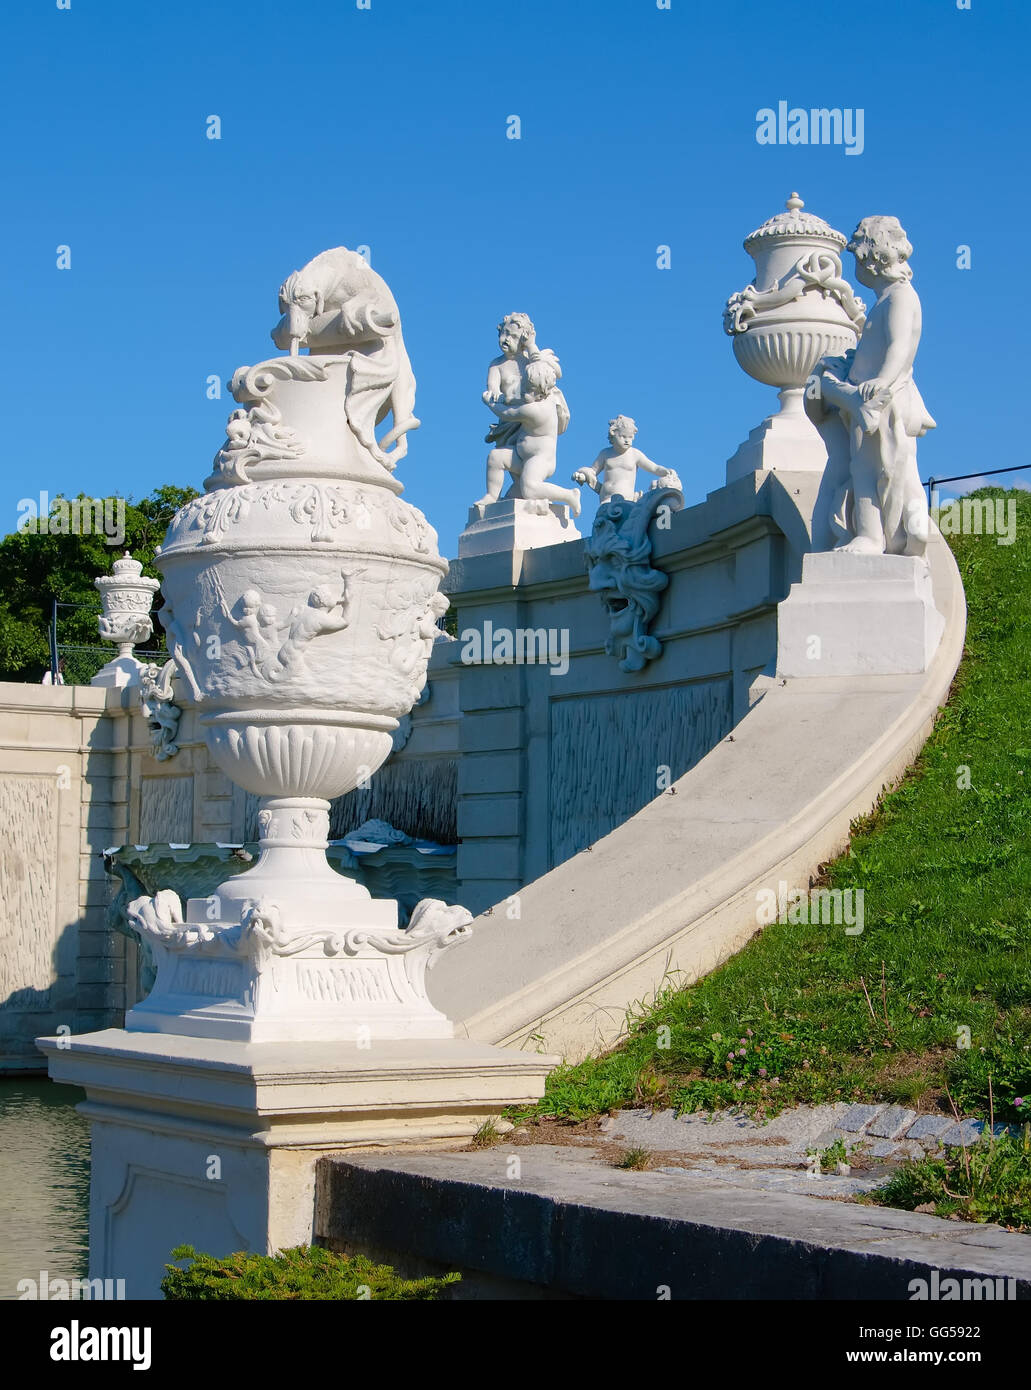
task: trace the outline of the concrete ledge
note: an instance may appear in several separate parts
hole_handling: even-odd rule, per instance
[[[664,1285],[671,1299],[859,1299],[910,1300],[912,1279],[959,1279],[1016,1281],[980,1289],[990,1297],[1031,1298],[1031,1239],[990,1226],[974,1226],[896,1210],[730,1186],[706,1174],[621,1171],[586,1159],[580,1152],[550,1145],[518,1147],[521,1178],[506,1177],[511,1155],[502,1146],[479,1152],[333,1157],[319,1161],[316,1188],[315,1236],[331,1248],[386,1257],[403,1273],[456,1268],[466,1277],[458,1297],[533,1297],[655,1301]]]

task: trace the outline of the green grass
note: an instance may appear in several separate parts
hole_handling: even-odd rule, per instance
[[[191,1261],[183,1268],[169,1264],[161,1288],[167,1301],[339,1301],[344,1300],[423,1301],[439,1299],[461,1277],[457,1273],[411,1280],[401,1279],[390,1266],[377,1264],[361,1255],[343,1256],[319,1247],[299,1246],[270,1255],[238,1252],[220,1259],[197,1251],[185,1244],[171,1251],[171,1259]]]
[[[668,989],[654,1007],[632,1020],[629,1038],[611,1054],[554,1072],[536,1114],[583,1119],[617,1106],[660,1105],[691,1111],[734,1106],[769,1115],[789,1105],[840,1100],[894,1101],[921,1109],[948,1108],[947,1090],[961,1113],[988,1116],[990,1076],[997,1120],[1025,1119],[1031,1106],[1031,533],[1031,494],[987,489],[973,495],[1013,498],[1018,507],[1017,543],[1005,547],[988,535],[950,537],[966,588],[969,620],[965,657],[951,695],[915,767],[871,815],[854,825],[850,849],[827,867],[823,882],[836,889],[864,888],[865,931],[848,937],[841,926],[769,925],[738,955],[692,987]]]
[[[623,1152],[616,1162],[614,1166],[620,1169],[635,1171],[644,1171],[649,1168],[652,1156],[648,1149],[641,1147],[630,1147]]]
[[[988,1134],[967,1151],[951,1149],[901,1166],[883,1187],[868,1196],[869,1202],[912,1210],[918,1209],[944,1217],[956,1216],[967,1221],[998,1223],[1020,1229],[1031,1229],[1031,1128],[1025,1125],[1019,1134],[1006,1134],[994,1139]]]

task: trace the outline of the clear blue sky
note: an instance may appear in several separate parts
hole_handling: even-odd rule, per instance
[[[352,0],[69,0],[1,0],[0,31],[4,429],[0,530],[15,529],[18,499],[38,492],[143,495],[161,483],[200,484],[221,441],[231,399],[207,400],[206,378],[270,356],[277,287],[288,272],[329,246],[367,244],[401,307],[423,423],[398,474],[452,555],[469,503],[482,492],[487,412],[480,397],[500,315],[525,309],[562,362],[573,423],[560,445],[559,480],[594,458],[615,413],[634,415],[644,452],[679,471],[690,503],[723,483],[725,458],[775,404],[775,393],[744,376],[721,329],[721,305],[754,274],[740,241],[797,189],[810,209],[848,234],[862,214],[898,214],[916,248],[912,264],[926,319],[916,377],[939,429],[920,444],[923,477],[1030,462],[1019,441],[1029,371],[1024,353],[1028,202],[1026,69],[1031,7],[1025,0],[881,0],[843,8],[796,0],[672,0],[668,11],[649,0],[373,0],[365,11]],[[756,109],[788,105],[864,108],[865,148],[757,145]],[[972,246],[972,270],[956,269],[958,244]],[[506,140],[506,117],[520,115],[522,140]],[[56,248],[71,246],[71,270],[56,269]],[[671,270],[656,269],[658,245],[671,246]],[[220,116],[222,140],[206,139],[206,119]]]

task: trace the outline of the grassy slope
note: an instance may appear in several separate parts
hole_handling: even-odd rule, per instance
[[[946,1086],[961,1112],[987,1115],[990,1075],[997,1119],[1026,1118],[1031,1104],[1031,841],[1031,494],[987,489],[974,495],[1013,498],[1018,506],[1017,543],[1005,547],[988,535],[951,537],[967,594],[969,617],[966,652],[952,695],[914,769],[871,815],[855,825],[849,851],[825,868],[831,887],[865,889],[865,931],[847,937],[842,927],[770,925],[733,959],[696,985],[668,992],[650,1012],[635,1021],[627,1041],[607,1056],[555,1072],[537,1112],[580,1118],[617,1106],[656,1102],[690,1110],[736,1105],[767,1114],[794,1103],[840,1099],[895,1100],[924,1109],[949,1108]],[[961,1028],[970,1029],[970,1048],[956,1046]]]

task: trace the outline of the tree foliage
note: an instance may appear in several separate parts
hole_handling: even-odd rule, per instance
[[[93,580],[110,572],[113,561],[126,549],[143,564],[143,574],[160,577],[154,565],[155,552],[176,510],[199,494],[193,489],[168,485],[160,487],[138,502],[126,498],[124,542],[112,546],[103,533],[83,534],[40,533],[39,528],[16,531],[0,540],[0,681],[39,681],[50,664],[49,635],[53,600],[86,607],[59,609],[58,643],[66,646],[101,647],[96,618],[101,606]],[[105,653],[67,653],[65,675],[69,683],[84,683],[115,650],[110,646]],[[50,505],[52,515],[59,498]]]

